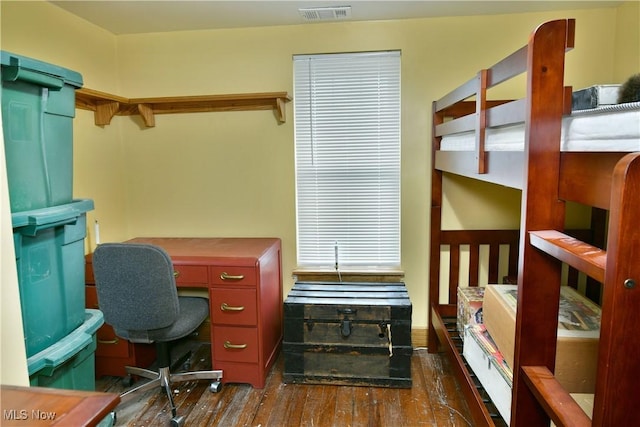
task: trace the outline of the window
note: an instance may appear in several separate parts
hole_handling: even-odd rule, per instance
[[[297,224],[297,255],[299,267],[336,268],[336,257],[340,267],[356,268],[377,267],[396,267],[400,265],[400,51],[294,56],[294,107],[296,166]]]

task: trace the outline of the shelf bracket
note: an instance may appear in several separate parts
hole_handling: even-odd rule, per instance
[[[279,123],[281,123],[281,124],[286,122],[286,109],[285,104],[288,100],[286,98],[278,97],[280,98],[276,98],[276,107],[275,111],[276,113],[276,117]]]
[[[120,108],[120,103],[116,101],[106,101],[102,102],[96,103],[95,107],[94,120],[96,125],[101,126],[105,125],[109,125],[112,119],[118,112]]]
[[[152,107],[148,104],[141,103],[137,105],[137,109],[144,122],[147,127],[155,127],[155,116]]]

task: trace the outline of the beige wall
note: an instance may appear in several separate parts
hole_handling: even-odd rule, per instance
[[[624,3],[617,11],[617,23],[615,35],[616,39],[615,48],[615,56],[614,81],[622,82],[632,75],[640,72],[640,32],[640,1],[630,1]]]
[[[17,276],[17,270],[13,238],[3,238],[0,242],[0,300],[1,304],[0,311],[0,384],[21,385],[28,385],[28,379],[25,347],[17,344],[24,341],[22,318]],[[12,232],[6,169],[2,167],[0,171],[0,236],[11,236]],[[5,165],[4,148],[0,152],[0,165]],[[1,116],[0,118],[0,136],[3,128]]]
[[[568,56],[567,81],[577,89],[599,83],[620,82],[632,67],[633,60],[638,61],[637,43],[615,39],[637,34],[638,14],[633,18],[615,8],[466,18],[444,18],[378,22],[359,22],[115,36],[74,17],[47,2],[2,2],[2,48],[79,71],[84,77],[86,87],[130,97],[285,91],[292,93],[292,54],[397,49],[402,50],[402,267],[414,307],[413,326],[421,328],[427,325],[427,300],[431,101],[524,44],[533,28],[545,20],[569,17],[577,18],[576,48]],[[294,157],[292,105],[287,105],[288,122],[279,125],[270,111],[157,115],[155,128],[144,128],[139,118],[115,117],[110,126],[94,127],[92,114],[79,110],[74,125],[74,196],[95,199],[96,210],[88,215],[90,224],[98,218],[102,241],[114,241],[139,236],[275,236],[283,239],[284,293],[292,286],[291,271],[296,266]],[[487,187],[470,215],[463,183],[454,178],[447,183],[447,202],[463,209],[447,209],[447,226],[517,227],[518,192],[500,194]],[[93,227],[89,228],[88,250],[94,247]],[[620,10],[637,10],[637,5],[623,6]],[[495,96],[518,96],[515,92]]]

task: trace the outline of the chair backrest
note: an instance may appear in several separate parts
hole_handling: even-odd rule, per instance
[[[151,244],[108,243],[97,246],[92,258],[99,308],[104,314],[105,323],[112,325],[119,336],[119,330],[127,331],[125,338],[133,338],[137,336],[144,341],[145,331],[163,328],[169,326],[175,322],[179,314],[179,305],[172,261],[164,249]]]

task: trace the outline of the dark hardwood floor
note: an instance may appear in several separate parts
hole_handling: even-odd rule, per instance
[[[424,349],[414,350],[412,361],[412,373],[413,385],[412,389],[401,389],[377,387],[285,384],[282,380],[283,362],[280,357],[269,374],[265,389],[256,389],[246,384],[225,384],[219,393],[209,393],[207,381],[192,381],[174,385],[174,395],[179,414],[185,416],[185,426],[193,427],[208,426],[258,426],[262,427],[303,426],[395,426],[471,426],[468,410],[451,371],[448,360],[444,356],[430,354]],[[134,400],[118,407],[116,426],[168,426],[172,415],[165,395],[158,389],[141,394]],[[192,369],[210,369],[209,343],[198,342],[193,344]],[[122,392],[124,387],[119,377],[104,377],[95,381],[99,391]]]

